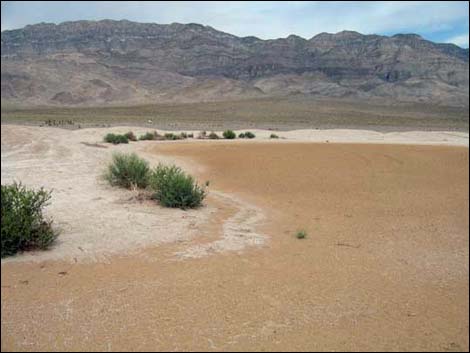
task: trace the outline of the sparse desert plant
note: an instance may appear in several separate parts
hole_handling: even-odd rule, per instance
[[[236,137],[236,135],[234,131],[232,130],[227,130],[223,132],[223,137],[226,139],[235,139]]]
[[[214,132],[211,132],[208,136],[209,139],[217,139],[221,138]]]
[[[133,141],[137,141],[137,139],[135,135],[132,131],[130,131],[125,134],[123,135],[126,136],[128,140]]]
[[[159,164],[152,172],[149,179],[149,184],[150,188],[153,192],[153,198],[159,201],[160,204],[165,207],[179,208],[183,209],[199,207],[206,195],[205,189],[199,186],[192,176],[187,174],[178,167],[174,165],[170,166]]]
[[[204,139],[208,136],[207,135],[206,131],[201,131],[198,136],[198,139]]]
[[[241,133],[237,136],[240,138],[245,138],[245,133]]]
[[[182,139],[182,136],[181,135],[177,135],[173,133],[165,133],[164,135],[164,139],[167,140],[178,140]]]
[[[271,139],[277,139],[280,137],[277,135],[272,133],[270,136]]]
[[[188,138],[188,134],[185,132],[181,132],[180,135],[181,139],[185,139]]]
[[[194,138],[194,134],[192,133],[191,133],[186,136],[189,138]]]
[[[116,153],[113,156],[112,162],[108,166],[105,177],[111,185],[127,188],[147,188],[150,169],[147,161],[140,158],[134,153],[130,154]]]
[[[159,135],[156,131],[154,132],[147,132],[139,137],[139,140],[156,140],[159,136]]]
[[[116,144],[123,144],[121,143],[127,144],[128,142],[128,138],[124,135],[109,133],[106,136],[105,134],[104,141],[106,142]]]
[[[245,132],[245,138],[251,139],[256,137],[257,136],[253,133],[249,131]]]
[[[36,190],[28,189],[20,183],[14,183],[10,185],[1,185],[1,258],[15,254],[19,251],[38,249],[45,249],[51,245],[59,233],[52,228],[52,220],[45,219],[43,215],[43,209],[48,203],[51,197],[51,192],[43,189]]]
[[[301,230],[297,231],[295,235],[297,239],[305,239],[307,236],[307,232],[304,230]]]

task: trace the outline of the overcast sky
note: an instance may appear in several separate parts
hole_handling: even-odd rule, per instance
[[[2,1],[1,22],[1,30],[21,28],[26,25],[42,22],[58,23],[75,20],[125,19],[133,21],[166,24],[175,22],[184,23],[200,23],[239,36],[253,35],[266,40],[295,34],[308,39],[321,32],[337,32],[343,30],[353,30],[367,34],[376,34],[417,33],[427,39],[439,42],[451,42],[468,49],[469,41],[469,5],[467,1],[445,2],[396,1],[372,2],[333,1],[329,2],[316,1],[256,2],[258,1],[242,2],[234,1],[216,2],[114,1],[58,1],[54,2],[42,1]]]

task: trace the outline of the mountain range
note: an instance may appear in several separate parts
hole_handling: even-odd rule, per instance
[[[399,34],[391,36],[365,35],[350,30],[334,34],[322,33],[308,39],[293,35],[284,38],[265,40],[254,37],[239,37],[199,24],[149,24],[126,21],[101,20],[65,22],[58,25],[43,23],[1,32],[1,102],[32,106],[38,105],[83,106],[142,104],[168,102],[193,102],[282,96],[331,97],[355,99],[366,101],[379,99],[394,102],[421,102],[452,106],[469,106],[469,51],[452,44],[433,43],[415,34]]]

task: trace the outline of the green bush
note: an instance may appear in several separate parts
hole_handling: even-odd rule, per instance
[[[10,185],[1,185],[1,258],[12,255],[20,251],[36,249],[45,249],[51,245],[58,235],[58,233],[52,229],[52,220],[47,220],[43,217],[42,210],[46,206],[51,197],[51,192],[47,191],[42,188],[36,191],[28,189],[17,183]]]
[[[298,239],[305,239],[307,236],[307,232],[304,230],[299,230],[298,232],[297,230],[296,237]]]
[[[139,138],[139,140],[156,140],[162,137],[156,132],[158,131],[153,131],[155,132],[148,132],[143,135],[142,134]]]
[[[135,153],[129,154],[117,153],[113,155],[113,159],[106,172],[105,177],[111,185],[127,188],[135,188],[133,187],[143,188],[147,187],[150,169],[148,163],[144,160],[138,157]]]
[[[122,143],[127,144],[128,142],[128,138],[124,135],[115,134],[111,133],[109,133],[104,137],[104,141],[110,143],[116,144],[120,144]]]
[[[256,137],[255,134],[249,131],[247,132],[245,132],[245,138],[251,139]]]
[[[137,141],[137,139],[135,135],[132,131],[130,131],[123,135],[126,137],[127,137],[128,140],[133,141]]]
[[[149,179],[149,186],[154,193],[153,198],[159,201],[162,206],[179,208],[183,209],[199,207],[206,195],[205,189],[204,189],[197,184],[192,176],[186,174],[178,167],[159,164],[152,172]]]
[[[219,137],[215,132],[211,132],[208,136],[209,139],[219,139]]]
[[[236,137],[236,135],[234,131],[230,130],[227,130],[223,132],[223,137],[226,139],[235,139]]]
[[[181,135],[177,135],[173,133],[165,133],[164,135],[164,139],[167,140],[178,140],[182,139],[182,136]]]
[[[245,138],[245,133],[240,133],[238,137],[241,138]]]
[[[272,139],[278,139],[279,137],[279,136],[275,134],[271,134],[270,137]]]

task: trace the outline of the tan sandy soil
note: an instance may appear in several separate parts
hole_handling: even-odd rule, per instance
[[[63,229],[60,243],[51,251],[2,260],[2,350],[381,350],[468,350],[468,263],[469,257],[468,147],[336,144],[234,141],[166,143],[149,142],[103,148],[86,146],[80,142],[97,143],[105,132],[99,129],[75,131],[2,125],[2,183],[19,178],[28,185],[52,187],[56,190],[48,212]],[[152,204],[137,202],[133,193],[110,188],[99,179],[99,172],[114,150],[135,150],[154,164],[161,160],[174,161],[197,174],[200,180],[211,180],[211,194],[204,209],[189,212],[166,210]],[[293,234],[302,227],[308,231],[308,239],[298,241]]]

